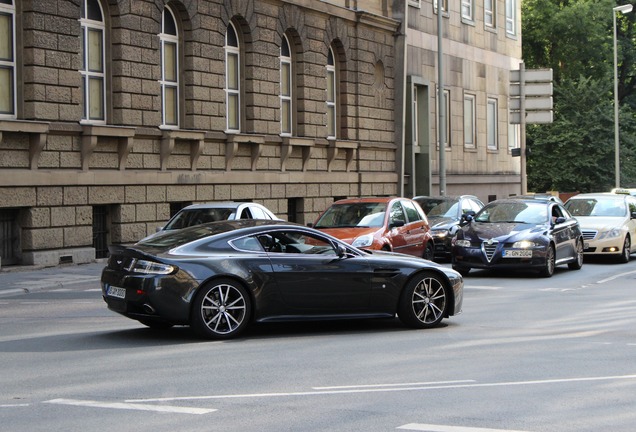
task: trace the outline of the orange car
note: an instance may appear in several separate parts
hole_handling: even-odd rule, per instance
[[[428,221],[424,212],[416,202],[407,198],[359,198],[340,200],[332,204],[315,222],[314,227],[323,231],[356,247],[367,249],[393,251],[433,260],[434,246],[431,235]]]

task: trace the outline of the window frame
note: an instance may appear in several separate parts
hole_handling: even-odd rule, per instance
[[[294,80],[293,55],[287,35],[283,34],[281,43],[280,54],[280,92],[279,96],[280,100],[280,118],[281,136],[292,136],[294,132],[294,123],[293,119],[294,105],[293,101],[294,93]],[[285,43],[288,55],[284,55],[283,49]],[[287,94],[285,94],[285,78],[287,81]],[[285,125],[286,121],[288,125],[286,129]]]
[[[506,31],[507,36],[517,37],[517,25],[516,21],[517,17],[517,4],[516,0],[505,0],[505,13],[506,25],[505,24]]]
[[[449,15],[448,8],[448,0],[441,0],[442,3],[442,14],[443,16],[447,16]],[[438,8],[438,3],[440,0],[433,0],[433,10],[434,14],[437,14]]]
[[[410,6],[412,6],[417,8],[421,8],[421,0],[408,0],[409,7]]]
[[[80,15],[81,38],[80,42],[82,59],[82,68],[80,72],[82,80],[82,118],[80,123],[93,124],[105,124],[107,121],[106,90],[107,86],[106,61],[106,27],[104,9],[100,0],[94,0],[100,10],[101,22],[88,18],[88,12],[89,0],[81,0],[83,5],[84,17]],[[100,54],[101,70],[91,70],[90,62],[92,51],[89,47],[90,43],[90,36],[91,32],[97,32],[101,35],[100,40]],[[93,117],[91,111],[93,107],[94,99],[91,95],[91,87],[90,83],[95,81],[101,81],[99,98],[101,99],[99,116]]]
[[[487,150],[498,150],[499,146],[498,131],[498,99],[490,97],[487,100],[486,110],[487,138]],[[491,113],[491,107],[494,107],[492,111]]]
[[[338,135],[338,106],[337,102],[338,98],[338,90],[337,86],[338,80],[337,76],[338,72],[337,63],[333,47],[329,47],[327,64],[326,65],[326,103],[327,109],[326,113],[327,117],[327,139],[337,139]]]
[[[475,7],[474,0],[461,0],[461,17],[463,21],[474,22],[474,18],[475,12],[474,14]],[[468,10],[467,14],[465,11]]]
[[[491,30],[496,29],[497,21],[497,0],[484,0],[484,24],[485,28]],[[490,6],[487,5],[490,1]]]
[[[445,111],[445,118],[446,140],[444,148],[449,150],[451,147],[451,100],[450,89],[445,88],[443,92],[444,93]],[[438,150],[440,145],[440,140],[439,127],[440,129],[439,121],[437,121],[437,132],[436,143]],[[436,109],[439,113],[439,94],[438,87],[436,87],[436,92],[435,96],[436,102]]]
[[[234,23],[230,21],[226,29],[225,42],[225,82],[224,89],[226,97],[225,99],[226,111],[226,132],[233,133],[240,133],[241,129],[241,66],[241,41],[236,27]],[[230,67],[229,58],[235,58],[236,62],[235,66],[236,72],[236,88],[230,88]],[[233,31],[236,39],[236,46],[228,44],[228,37],[230,29]],[[231,98],[235,98],[235,102],[233,108],[230,102]]]
[[[9,46],[9,51],[10,57],[3,59],[0,58],[0,69],[5,69],[9,70],[10,77],[9,78],[10,85],[9,90],[7,93],[8,98],[7,103],[8,111],[0,111],[0,119],[15,119],[17,116],[17,87],[16,34],[16,8],[15,1],[11,0],[11,4],[0,4],[0,14],[9,16],[9,22],[11,27],[8,35],[11,39]]]
[[[162,15],[162,26],[161,33],[159,34],[161,50],[161,78],[159,82],[161,87],[162,116],[160,129],[177,129],[180,125],[180,91],[179,86],[180,66],[179,57],[180,53],[179,46],[179,29],[178,22],[175,15],[169,6],[165,6]],[[166,78],[166,45],[174,45],[174,79]],[[175,94],[174,103],[174,123],[167,123],[167,112],[166,94],[168,89],[174,89]],[[175,34],[166,33],[166,14],[169,14],[174,24],[175,30]]]
[[[463,114],[464,118],[463,125],[464,147],[470,149],[477,149],[476,118],[476,95],[468,93],[465,93],[463,99]],[[467,120],[470,120],[471,125],[467,125]],[[470,112],[467,112],[467,107],[470,108]]]

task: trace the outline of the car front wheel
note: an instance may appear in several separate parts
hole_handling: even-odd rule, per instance
[[[619,258],[619,262],[622,263],[628,263],[630,259],[631,253],[631,244],[630,237],[626,236],[621,254]]]
[[[434,258],[434,245],[432,241],[428,241],[426,244],[423,258],[432,261]]]
[[[548,246],[546,253],[545,261],[544,266],[540,273],[544,277],[550,277],[554,274],[555,268],[555,251],[552,246]]]
[[[448,297],[444,281],[440,276],[433,273],[426,272],[417,276],[407,283],[403,291],[400,301],[398,312],[399,319],[406,325],[415,328],[431,328],[439,325],[446,312]]]
[[[584,247],[582,239],[581,241],[577,241],[575,261],[568,264],[568,268],[573,270],[577,270],[581,269],[583,265],[584,255]]]
[[[197,295],[194,302],[191,317],[191,326],[196,333],[203,337],[211,339],[227,339],[235,337],[243,331],[248,324],[251,313],[251,301],[247,290],[240,284],[231,280],[224,279],[214,281],[204,286]]]

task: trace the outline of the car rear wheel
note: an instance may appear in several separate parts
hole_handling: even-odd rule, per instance
[[[584,248],[583,241],[581,240],[577,242],[576,250],[576,254],[575,261],[571,263],[568,264],[568,268],[573,270],[577,270],[581,269],[583,265],[584,255]]]
[[[429,272],[425,272],[417,276],[407,283],[403,291],[398,308],[398,314],[399,318],[405,325],[415,328],[431,328],[437,326],[441,321],[445,315],[448,301],[448,295],[445,287],[445,283],[441,276]]]
[[[540,275],[544,277],[550,277],[554,274],[555,268],[555,252],[554,248],[550,245],[547,250],[546,253],[545,261],[543,269],[540,271]]]
[[[621,254],[619,258],[619,262],[622,263],[628,263],[630,259],[631,253],[631,241],[629,236],[626,236]]]
[[[227,279],[220,279],[207,284],[200,290],[195,299],[191,316],[191,326],[195,332],[206,338],[215,339],[227,339],[235,337],[243,331],[248,324],[251,313],[251,301],[247,290],[237,282]]]

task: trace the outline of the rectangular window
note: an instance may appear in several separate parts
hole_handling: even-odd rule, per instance
[[[409,0],[409,5],[412,6],[419,8],[421,7],[421,0]]]
[[[484,0],[484,23],[487,28],[496,28],[496,13],[495,9],[496,5],[496,0]]]
[[[470,148],[476,148],[476,131],[475,126],[476,122],[475,113],[475,96],[467,94],[464,97],[464,143],[465,147]]]
[[[520,125],[516,124],[508,124],[508,143],[509,149],[520,148]]]
[[[177,88],[172,86],[165,86],[164,91],[164,124],[167,125],[174,126],[178,125],[177,112],[178,114],[178,95]]]
[[[487,145],[488,149],[492,150],[496,150],[498,147],[498,117],[497,113],[498,107],[497,100],[489,98],[487,104]]]
[[[472,21],[474,20],[473,13],[474,6],[473,5],[474,0],[461,0],[461,4],[462,18],[466,20]]]
[[[448,0],[441,0],[442,10],[443,13],[447,13],[448,11]],[[438,3],[439,0],[434,0],[433,4],[434,6],[434,12],[437,13]]]
[[[231,131],[236,131],[240,130],[239,111],[239,59],[238,53],[228,52],[226,60],[227,68],[226,76],[227,108],[227,129]]]
[[[444,97],[445,119],[445,132],[446,130],[445,139],[445,147],[449,148],[451,144],[451,105],[450,90],[444,90]],[[440,140],[439,133],[438,131],[437,143],[438,147]],[[438,123],[437,127],[439,132],[440,125]],[[437,109],[439,112],[439,103]],[[438,93],[435,94],[438,95]]]
[[[291,89],[291,82],[292,78],[291,73],[291,63],[287,61],[281,61],[281,92],[280,96],[281,100],[281,134],[286,135],[291,135],[292,131]]]
[[[81,28],[80,47],[82,51],[82,68],[80,72],[82,76],[82,91],[83,121],[87,121],[93,123],[104,123],[106,119],[105,114],[105,81],[106,77],[105,72],[104,47],[104,23],[88,20],[83,18],[80,20]]]
[[[506,18],[506,33],[509,35],[516,36],[516,8],[517,4],[516,0],[506,0],[505,6],[506,8],[505,14]]]
[[[7,2],[8,7],[0,5],[0,117],[12,118],[16,115],[15,108],[16,105],[15,98],[16,63],[14,54],[15,50],[15,40],[14,9],[11,2]]]
[[[335,106],[336,98],[335,75],[335,69],[329,68],[327,74],[327,120],[328,138],[336,138],[336,104]]]

